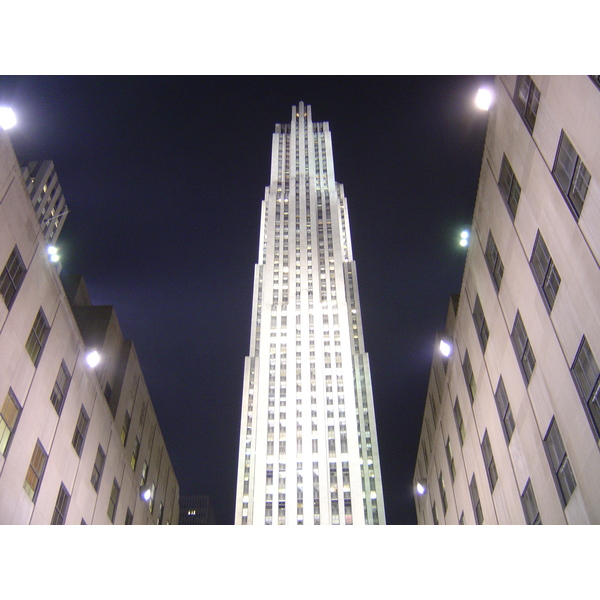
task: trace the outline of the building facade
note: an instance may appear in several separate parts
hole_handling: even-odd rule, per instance
[[[240,436],[235,523],[264,525],[385,524],[385,518],[368,355],[365,351],[355,263],[352,254],[347,204],[342,184],[335,182],[331,136],[327,122],[312,122],[311,107],[301,102],[292,109],[291,124],[277,124],[273,135],[270,180],[262,205],[258,260],[255,270],[250,347],[245,363]]]
[[[419,524],[600,524],[600,267],[600,84],[597,76],[509,76],[496,78],[473,221],[460,296],[451,299],[446,329],[436,340],[444,343],[446,356],[435,350],[414,477],[417,516]]]
[[[213,508],[209,496],[181,496],[179,504],[180,510],[179,525],[217,525]]]
[[[50,237],[28,187],[33,183],[23,176],[6,132],[0,133],[0,524],[126,524],[177,523],[179,489],[132,342],[124,340],[112,306],[93,306],[82,279],[60,281],[58,264],[51,261],[47,251],[49,241],[55,241],[60,229],[50,222],[54,235]],[[93,368],[86,359],[93,350],[101,361]],[[47,170],[42,187],[53,174]],[[65,203],[57,204],[55,196],[53,205],[58,211]],[[148,493],[147,500],[141,499],[141,488]]]

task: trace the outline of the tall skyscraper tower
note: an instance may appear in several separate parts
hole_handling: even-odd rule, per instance
[[[385,524],[385,518],[369,363],[364,344],[355,265],[352,255],[347,204],[342,185],[335,182],[331,136],[328,123],[312,123],[311,107],[301,102],[292,109],[291,124],[276,124],[272,145],[271,176],[262,205],[259,251],[255,272],[250,347],[245,366],[241,422],[235,524],[317,525],[322,524]]]

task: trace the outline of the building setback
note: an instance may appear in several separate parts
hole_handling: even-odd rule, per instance
[[[460,297],[451,299],[446,329],[437,339],[447,344],[447,359],[435,350],[414,477],[418,523],[423,524],[600,524],[600,268],[600,83],[597,76],[509,76],[495,78],[495,104],[491,109],[473,221]]]
[[[235,523],[264,525],[385,524],[385,517],[368,355],[365,351],[355,265],[352,255],[347,205],[342,184],[335,182],[331,136],[328,123],[312,122],[311,107],[301,102],[292,109],[291,123],[276,125],[272,143],[271,174],[262,206],[258,261],[255,271],[250,348],[245,364],[240,436]]]
[[[61,283],[56,265],[47,254],[48,240],[54,243],[60,230],[52,220],[48,229],[38,211],[30,177],[41,177],[41,171],[27,172],[19,167],[7,134],[0,132],[0,524],[177,524],[179,489],[132,342],[123,339],[114,310],[109,306],[93,306],[81,278]],[[93,369],[85,359],[91,350],[97,351],[101,362]],[[52,207],[57,215],[65,203],[59,190],[54,197]],[[44,171],[43,187],[51,176],[53,189],[59,189],[51,167]],[[145,485],[151,496],[144,502],[139,493]]]

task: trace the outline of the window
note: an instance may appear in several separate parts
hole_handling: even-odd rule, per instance
[[[96,491],[98,491],[103,471],[106,456],[101,446],[99,444],[93,468],[91,477],[91,481],[92,485]]]
[[[120,488],[116,479],[114,479],[108,506],[107,514],[114,525],[115,516],[119,498],[120,492]]]
[[[57,413],[60,417],[64,402],[71,380],[71,376],[63,360],[62,362],[54,386],[51,396],[51,402]]]
[[[572,494],[576,487],[576,483],[566,451],[555,419],[553,418],[545,438],[544,442],[552,469],[554,473],[556,482],[560,491],[561,498],[565,506],[568,502]]]
[[[596,436],[600,438],[600,370],[588,343],[584,336],[572,367],[571,372],[579,394],[588,412]]]
[[[475,517],[476,524],[481,525],[484,521],[482,509],[475,477],[475,475],[473,474],[469,487],[470,494]]]
[[[0,410],[0,454],[6,457],[12,437],[17,425],[21,410],[21,407],[12,389],[9,390]]]
[[[552,173],[568,205],[577,220],[581,213],[591,178],[591,175],[581,160],[574,147],[567,136],[562,130]]]
[[[33,454],[24,484],[24,489],[32,501],[35,502],[43,476],[47,461],[48,456],[38,438]]]
[[[528,525],[541,525],[542,523],[532,485],[530,480],[528,480],[521,496],[521,500],[527,526]]]
[[[449,469],[451,476],[451,481],[454,483],[456,475],[456,471],[455,464],[451,448],[450,442],[450,438],[448,436],[445,448]]]
[[[503,275],[504,267],[492,234],[490,230],[486,246],[485,255],[485,259],[495,287],[497,291],[499,291]]]
[[[37,366],[47,339],[49,332],[49,326],[43,311],[40,307],[33,326],[26,343],[26,348],[34,365]]]
[[[53,514],[51,521],[51,525],[64,525],[71,497],[65,486],[61,482],[61,486],[58,495]]]
[[[440,494],[442,502],[443,511],[444,515],[446,514],[448,506],[446,493],[442,472],[440,471],[438,479]]]
[[[515,219],[521,192],[521,187],[505,154],[503,154],[498,183],[499,190],[509,209],[512,218]]]
[[[468,353],[466,350],[463,365],[463,371],[471,403],[473,403],[475,398],[476,390],[476,385],[474,376]]]
[[[125,523],[123,524],[128,525],[132,525],[133,523],[133,515],[130,509],[128,507],[126,514]]]
[[[142,468],[141,480],[141,484],[142,486],[146,484],[148,472],[148,465],[147,461],[145,461]]]
[[[461,446],[463,445],[465,439],[466,433],[458,398],[456,398],[453,410],[456,424],[459,435]]]
[[[560,284],[561,280],[560,276],[554,264],[540,231],[538,231],[534,245],[530,261],[530,265],[537,283],[542,294],[542,297],[548,309],[552,310]]]
[[[515,105],[523,120],[530,132],[533,132],[537,114],[540,98],[540,92],[532,80],[530,76],[518,76],[513,99]]]
[[[518,362],[522,373],[527,385],[531,378],[536,362],[535,356],[532,349],[525,329],[519,311],[517,312],[511,334],[511,338]]]
[[[9,257],[7,262],[0,276],[0,292],[8,309],[10,310],[26,274],[26,270],[22,259],[17,247],[15,246]]]
[[[477,295],[472,314],[478,338],[483,352],[485,352],[489,335],[489,331],[479,297]]]
[[[128,411],[126,411],[124,418],[123,426],[121,432],[120,439],[124,447],[126,445],[130,426],[131,421],[131,417]]]
[[[131,466],[134,471],[135,471],[136,466],[139,454],[140,446],[140,441],[138,437],[136,435],[134,448],[131,459]]]
[[[481,445],[481,447],[485,466],[491,491],[493,492],[498,478],[497,471],[488,434],[486,429]]]
[[[434,500],[432,507],[432,514],[433,524],[435,525],[439,525],[439,521],[437,512],[436,505],[435,501]]]
[[[503,381],[502,375],[499,380],[495,394],[494,393],[497,408],[506,440],[507,443],[509,443],[515,428],[515,424],[511,408]]]
[[[72,444],[79,457],[81,455],[83,446],[89,423],[89,418],[83,406],[82,405],[72,440]]]

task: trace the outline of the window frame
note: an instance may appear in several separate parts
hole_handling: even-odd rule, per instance
[[[567,505],[577,486],[577,483],[571,467],[567,452],[555,418],[553,416],[544,438],[544,446],[553,476],[563,508]]]
[[[18,425],[22,410],[22,408],[12,388],[9,389],[0,410],[0,455],[6,457],[10,448],[11,443]],[[9,425],[8,418],[12,416],[7,413],[11,407],[9,403],[12,403],[13,412],[12,417],[12,424]]]
[[[63,483],[61,483],[54,509],[50,525],[64,525],[69,507],[71,496]]]
[[[95,490],[97,492],[98,492],[101,482],[103,471],[105,464],[106,458],[106,454],[103,449],[99,443],[93,466],[92,471],[90,478],[90,482]],[[99,462],[99,457],[101,458],[100,463]]]
[[[521,494],[521,501],[526,523],[528,525],[541,525],[542,521],[531,481],[529,478]]]
[[[498,472],[496,467],[488,432],[486,429],[481,444],[481,449],[485,467],[491,492],[493,492],[498,479]]]
[[[0,276],[0,293],[8,310],[10,311],[24,280],[27,270],[21,255],[18,249],[17,245],[15,245],[9,256]]]
[[[506,389],[501,375],[499,378],[494,395],[495,400],[499,416],[506,441],[508,446],[511,440],[516,427],[512,410]],[[508,421],[510,428],[506,425]],[[501,398],[502,402],[500,402],[499,397]]]
[[[90,421],[90,419],[84,406],[82,404],[78,417],[72,439],[72,445],[79,457],[81,457]]]
[[[535,369],[536,361],[535,354],[531,346],[528,335],[526,330],[519,309],[517,311],[510,336],[514,351],[523,377],[528,387]]]
[[[541,95],[539,90],[529,75],[519,75],[517,79],[513,96],[513,102],[523,121],[530,133],[533,133],[538,112]]]
[[[45,345],[49,336],[50,326],[42,308],[40,307],[25,345],[27,351],[35,367],[37,367],[41,359]]]
[[[468,393],[470,398],[471,404],[473,404],[475,399],[477,388],[474,374],[468,351],[466,349],[462,364],[462,368]]]
[[[563,129],[560,136],[555,156],[554,164],[552,170],[552,174],[555,181],[575,219],[578,221],[581,215],[591,180],[591,175],[571,141]]]
[[[532,251],[529,263],[536,282],[547,310],[551,313],[560,287],[561,278],[556,267],[540,230],[538,230]]]
[[[492,281],[497,293],[500,291],[504,270],[504,266],[499,252],[492,233],[490,229],[488,236],[484,256]]]
[[[61,415],[70,385],[72,377],[68,369],[64,360],[62,360],[54,385],[50,398],[51,403],[59,416]]]
[[[521,186],[507,157],[503,153],[499,175],[497,183],[500,193],[509,211],[512,220],[516,218],[521,192]]]
[[[584,334],[570,370],[574,383],[587,415],[593,432],[597,441],[600,440],[600,370],[594,355],[585,336]],[[584,359],[585,363],[581,360]]]
[[[109,501],[107,510],[107,514],[114,525],[120,494],[120,487],[115,477],[113,480],[113,485],[111,489],[111,493],[109,497]]]
[[[483,353],[485,352],[489,338],[489,329],[481,303],[479,295],[477,295],[475,301],[473,308],[472,316],[476,331]]]
[[[472,503],[475,519],[476,524],[479,525],[483,524],[484,520],[483,509],[482,511],[481,502],[476,481],[475,474],[473,473],[471,480],[469,484],[469,491]]]
[[[32,454],[32,455],[24,483],[24,489],[31,501],[35,504],[38,496],[48,460],[48,455],[39,439],[38,438]]]

